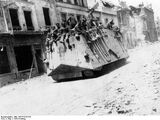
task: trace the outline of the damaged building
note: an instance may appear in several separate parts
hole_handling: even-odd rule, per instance
[[[138,7],[130,6],[128,7],[126,4],[126,2],[120,2],[120,7],[118,11],[118,17],[119,25],[123,34],[124,38],[124,42],[127,48],[133,48],[138,45],[148,41],[150,42],[154,42],[158,40],[157,33],[155,25],[154,17],[154,13],[153,9],[149,6],[145,6],[142,4],[141,3]]]
[[[36,76],[45,72],[45,67],[43,63],[44,58],[45,60],[45,56],[44,41],[45,41],[43,33],[41,29],[45,28],[52,25],[56,23],[55,17],[54,6],[50,6],[52,5],[46,1],[41,0],[42,2],[41,6],[36,6],[35,3],[40,0],[4,0],[6,1],[1,1],[0,6],[0,86],[4,86],[4,85],[32,77]]]
[[[137,44],[136,32],[135,25],[135,20],[133,16],[132,14],[131,16],[131,10],[127,6],[125,2],[121,2],[120,5],[121,3],[121,8],[117,11],[119,26],[121,29],[121,31],[123,35],[123,42],[126,47],[127,48],[132,49],[130,48],[134,48]]]
[[[158,40],[160,39],[160,19],[159,16],[156,20],[155,25],[156,23],[156,28],[157,32]]]
[[[141,30],[144,35],[144,39],[145,41],[154,42],[158,40],[157,33],[155,25],[154,14],[154,12],[150,5],[146,6],[145,6],[142,4],[140,4],[139,7],[135,8],[137,7],[130,6],[132,12],[136,19],[137,16],[142,27],[141,28]],[[140,28],[137,24],[136,25],[137,30],[138,28]],[[139,31],[138,30],[136,31],[137,35]],[[138,22],[138,21],[137,19],[136,23]]]

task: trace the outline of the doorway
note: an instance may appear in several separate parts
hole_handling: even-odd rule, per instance
[[[14,51],[15,53],[16,59],[18,70],[19,71],[21,71],[29,69],[33,66],[33,67],[35,66],[31,64],[33,64],[33,58],[31,46],[27,45],[29,46],[22,46],[14,47]]]

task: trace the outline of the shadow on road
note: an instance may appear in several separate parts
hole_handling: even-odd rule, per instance
[[[104,66],[103,67],[101,71],[99,71],[99,76],[98,77],[105,75],[117,69],[126,65],[130,63],[130,62],[125,59],[121,59],[123,60],[120,60],[110,64],[108,64]]]

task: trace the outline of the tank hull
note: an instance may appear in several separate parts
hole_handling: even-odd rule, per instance
[[[115,37],[115,33],[113,31],[106,29],[101,29],[101,34],[97,34],[97,29],[93,29],[92,31],[88,32],[89,38],[90,36],[91,41],[88,40],[87,35],[83,34],[79,35],[78,37],[74,35],[64,34],[61,37],[61,39],[52,45],[53,52],[48,52],[47,57],[49,64],[48,71],[48,75],[53,77],[54,80],[58,81],[62,79],[64,79],[82,77],[84,71],[94,71],[99,70],[103,66],[125,58],[129,58],[127,51],[124,46],[122,42],[122,38],[121,36]]]

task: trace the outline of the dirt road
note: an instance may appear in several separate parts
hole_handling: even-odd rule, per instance
[[[109,115],[107,114],[114,115],[120,114],[131,115],[143,115],[160,114],[160,43],[156,43],[151,45],[143,46],[143,48],[138,48],[129,51],[130,57],[128,60],[128,64],[117,69],[105,75],[98,78],[93,79],[83,80],[68,82],[56,83],[50,78],[44,75],[44,76],[39,77],[7,86],[0,89],[0,114],[3,115]]]

